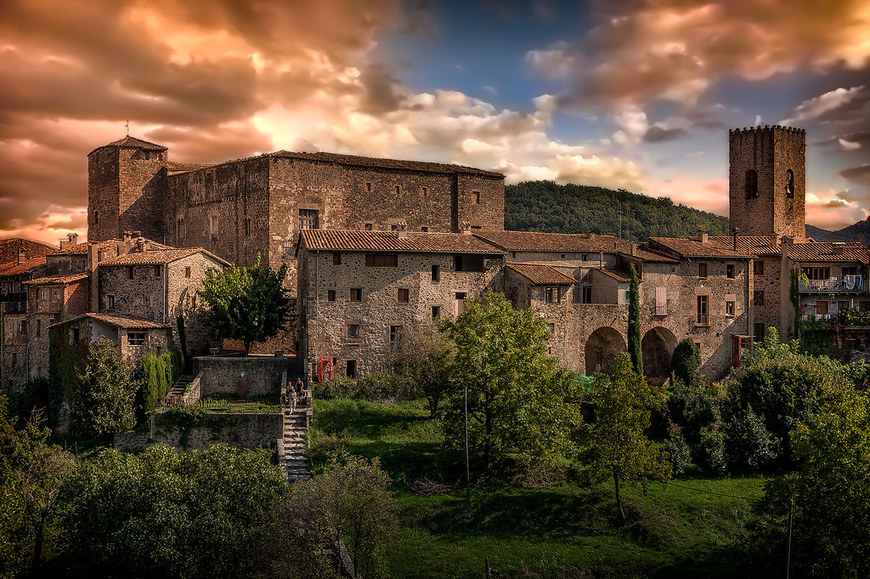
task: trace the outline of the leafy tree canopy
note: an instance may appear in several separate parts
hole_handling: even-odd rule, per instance
[[[509,230],[536,231],[563,233],[582,233],[586,232],[615,235],[620,232],[620,212],[622,213],[622,237],[636,241],[644,241],[651,236],[684,237],[695,234],[701,228],[713,235],[728,235],[728,221],[725,217],[697,210],[681,204],[676,205],[666,197],[654,198],[625,191],[573,184],[559,185],[551,181],[529,181],[505,187],[505,228]]]
[[[595,422],[591,425],[589,454],[595,466],[602,476],[613,477],[615,495],[620,514],[625,518],[620,492],[620,484],[625,481],[636,481],[646,486],[649,480],[669,480],[672,472],[667,454],[660,450],[644,433],[651,423],[651,409],[661,409],[663,396],[659,389],[647,383],[643,376],[634,371],[628,353],[623,353],[617,359],[613,376],[596,375],[592,397],[595,408]]]
[[[204,303],[201,309],[204,323],[213,329],[219,337],[242,340],[247,354],[252,343],[264,341],[278,334],[286,321],[290,310],[290,302],[283,284],[286,273],[286,264],[276,272],[261,262],[259,254],[253,267],[238,268],[234,265],[222,271],[209,271],[203,282],[203,289],[198,292]]]
[[[547,356],[547,345],[550,335],[546,322],[531,310],[515,310],[502,294],[490,292],[466,302],[466,311],[454,322],[447,325],[444,330],[455,345],[455,353],[450,367],[451,389],[446,404],[444,427],[447,447],[460,452],[464,442],[464,391],[468,392],[469,439],[472,470],[479,475],[504,476],[510,468],[566,452],[572,432],[581,422],[579,399],[583,385],[569,372],[556,369],[555,360]]]
[[[79,432],[86,435],[107,437],[135,426],[134,403],[139,384],[134,378],[133,368],[123,360],[116,346],[108,338],[102,337],[91,345],[83,373],[79,378],[74,392],[73,409],[73,421]]]

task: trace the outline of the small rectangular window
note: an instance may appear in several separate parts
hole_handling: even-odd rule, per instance
[[[754,323],[753,331],[754,330],[753,338],[755,342],[761,341],[765,338],[766,328],[764,323]]]
[[[592,286],[583,286],[582,289],[582,303],[587,304],[592,304]]]
[[[356,360],[347,360],[346,365],[346,377],[351,378],[355,378],[357,371],[357,364]]]
[[[427,226],[421,226],[421,232],[427,232],[429,231],[429,227]]]
[[[558,286],[547,286],[545,289],[545,299],[546,303],[560,303],[560,294]]]
[[[829,303],[826,301],[816,301],[815,313],[818,315],[827,315],[829,312]]]
[[[366,182],[365,187],[366,185],[366,190],[367,192],[371,192],[372,190],[372,186],[371,182]]]
[[[440,280],[440,266],[438,265],[432,265],[431,270],[431,278],[433,282],[439,282]]]
[[[553,323],[549,323],[548,326],[548,330],[551,335],[555,335],[555,324]]]
[[[319,219],[317,210],[305,209],[299,209],[299,229],[319,229]]]
[[[334,302],[336,299],[336,291],[334,290],[328,290],[327,293],[327,300],[330,302]]]
[[[48,301],[48,290],[46,289],[40,289],[39,292],[39,300],[42,301]]]
[[[364,226],[364,230],[369,231],[373,230],[373,224],[371,223],[365,223]]]
[[[128,334],[128,343],[131,345],[144,345],[146,340],[146,334],[138,332],[132,332]]]
[[[209,232],[211,241],[217,240],[218,236],[219,226],[219,219],[217,215],[210,215],[209,218]]]
[[[134,279],[134,268],[131,266],[127,268],[128,278],[129,279]]]
[[[359,339],[359,331],[360,327],[359,324],[352,324],[347,326],[347,337],[351,339]]]
[[[186,266],[185,269],[185,278],[191,278],[191,268],[190,266]]]
[[[726,301],[725,304],[725,315],[728,316],[733,317],[735,314],[735,302],[733,301]]]
[[[726,277],[730,279],[736,278],[735,277],[735,266],[732,264],[726,264]]]
[[[397,297],[398,303],[409,303],[409,288],[398,288],[397,293]]]
[[[698,277],[703,278],[707,278],[708,276],[707,269],[707,265],[709,265],[705,262],[700,262],[698,265]]]
[[[764,262],[759,260],[755,260],[753,263],[753,270],[755,275],[763,275],[764,273]]]
[[[52,292],[52,300],[55,301],[60,301],[61,299],[61,290],[59,289],[53,289]]]
[[[390,326],[389,336],[389,340],[390,346],[394,348],[397,347],[401,337],[401,326]]]
[[[709,296],[703,295],[697,297],[697,320],[696,318],[697,325],[704,326],[708,326],[710,322],[709,317],[709,311],[708,307],[709,303]]]
[[[397,254],[375,253],[371,253],[365,255],[365,265],[368,267],[397,267],[398,263]]]
[[[400,194],[400,187],[401,186],[397,185],[395,187],[395,192],[396,194]]]
[[[765,296],[764,291],[755,291],[753,295],[754,306],[765,306]]]
[[[350,302],[361,302],[362,294],[362,288],[350,288]]]
[[[332,255],[332,261],[333,265],[341,265],[341,254],[338,252],[334,252]]]
[[[107,295],[107,308],[111,310],[115,308],[115,296],[113,295]]]
[[[480,204],[480,193],[477,191],[472,191],[471,197],[472,203],[473,204]]]
[[[431,309],[432,319],[436,319],[440,318],[441,312],[441,306],[432,306]]]
[[[36,323],[35,333],[37,337],[41,335],[41,321],[43,320],[38,319],[37,318]]]
[[[73,344],[77,344],[80,340],[80,329],[78,328],[72,328],[71,331],[71,343]]]
[[[251,219],[249,218],[245,218],[244,221],[245,236],[250,238],[251,234]]]
[[[428,191],[427,187],[422,187],[421,190],[423,198],[428,196]]]

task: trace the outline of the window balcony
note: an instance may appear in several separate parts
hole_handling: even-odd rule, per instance
[[[825,279],[811,280],[813,279],[799,279],[798,285],[800,293],[827,293],[850,292],[867,292],[864,276],[860,275],[847,275],[840,277],[832,277]]]

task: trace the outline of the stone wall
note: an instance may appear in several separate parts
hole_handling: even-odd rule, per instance
[[[285,372],[289,372],[289,358],[272,356],[218,357],[206,356],[194,357],[194,374],[202,374],[201,383],[201,396],[206,396],[216,393],[235,393],[237,388],[238,380],[244,375],[247,381],[248,395],[253,396],[280,393],[282,376]]]
[[[197,292],[203,288],[202,282],[210,270],[219,270],[224,267],[221,263],[201,252],[167,263],[167,312],[166,323],[171,326],[174,343],[180,344],[177,322],[178,315],[184,316],[188,354],[193,356],[206,354],[213,343],[207,329],[201,322],[198,310],[198,299]]]
[[[121,434],[115,437],[115,448],[127,451],[140,451],[152,444],[164,443],[179,450],[200,450],[219,443],[223,443],[242,448],[275,448],[278,438],[282,437],[283,419],[282,414],[232,414],[208,413],[203,418],[188,426],[181,425],[172,417],[171,413],[162,412],[154,414],[147,432],[133,432]]]
[[[359,374],[385,370],[395,332],[408,331],[418,323],[433,320],[433,306],[438,308],[438,316],[448,318],[454,318],[463,306],[461,296],[472,298],[489,289],[503,290],[500,275],[502,260],[500,255],[485,259],[485,271],[455,271],[453,254],[431,253],[399,253],[396,267],[366,267],[366,254],[361,252],[338,252],[340,264],[335,262],[335,252],[305,252],[302,258],[307,274],[300,278],[300,295],[305,310],[303,333],[308,338],[303,355],[311,368],[322,358],[331,360],[336,371],[343,375],[346,371],[348,361],[353,361]],[[361,301],[351,301],[351,289],[361,291]],[[399,289],[407,290],[407,302],[399,301]],[[438,281],[433,280],[432,266],[439,267]],[[350,326],[356,326],[356,338],[349,332]]]
[[[732,229],[736,227],[741,235],[768,235],[776,233],[802,240],[805,236],[805,134],[804,130],[787,127],[774,126],[729,131],[730,156],[729,177],[729,197],[730,225]],[[748,198],[746,192],[746,175],[748,170],[755,170],[757,174],[757,197]],[[793,174],[794,195],[790,198],[786,192],[786,174],[790,169]]]

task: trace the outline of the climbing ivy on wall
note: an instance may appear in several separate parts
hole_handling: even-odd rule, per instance
[[[80,342],[76,343],[69,343],[66,332],[62,332],[57,328],[49,328],[49,403],[48,416],[50,424],[56,424],[60,408],[64,398],[71,406],[78,377],[82,373],[87,353],[87,345]]]

